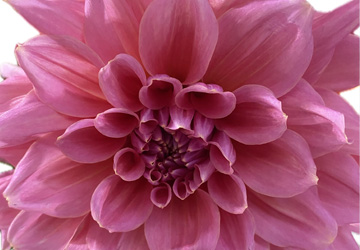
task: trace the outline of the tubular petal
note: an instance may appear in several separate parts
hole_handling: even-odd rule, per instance
[[[173,198],[168,206],[163,209],[155,207],[149,218],[145,223],[145,235],[150,248],[154,250],[169,249],[206,249],[210,250],[215,248],[218,241],[220,230],[220,215],[218,209],[206,192],[198,189],[195,193],[184,200]]]
[[[255,191],[262,194],[274,197],[290,197],[301,193],[305,191],[310,187],[316,184],[318,179],[316,176],[316,167],[313,160],[308,146],[304,139],[296,133],[288,129],[281,138],[271,143],[257,146],[245,146],[238,143],[234,143],[236,154],[236,161],[233,167],[237,172],[246,185]]]
[[[143,17],[140,24],[139,50],[141,58],[147,71],[152,75],[159,74],[165,74],[178,79],[185,84],[189,84],[194,83],[203,77],[215,48],[218,36],[218,25],[213,12],[207,0],[185,0],[181,1],[173,0],[155,0],[150,4]]]
[[[114,170],[116,174],[120,176],[123,180],[128,181],[133,181],[138,179],[144,174],[145,168],[145,164],[138,153],[133,149],[131,148],[123,148],[115,154],[114,159]]]
[[[58,138],[56,143],[62,152],[71,159],[78,162],[85,163],[93,163],[102,161],[107,159],[113,156],[124,145],[126,138],[110,138],[105,136],[99,132],[94,126],[94,119],[85,119],[77,122],[68,127],[64,134]]]
[[[172,190],[169,184],[168,183],[164,183],[161,185],[157,186],[152,189],[150,198],[154,205],[160,208],[164,208],[165,207],[170,203],[172,196]]]
[[[112,175],[102,181],[96,189],[91,200],[91,212],[94,219],[98,222],[100,226],[105,228],[110,232],[127,232],[135,229],[142,225],[150,215],[153,205],[150,199],[150,194],[152,186],[145,179],[141,179],[134,182],[126,182],[122,180],[117,175]]]

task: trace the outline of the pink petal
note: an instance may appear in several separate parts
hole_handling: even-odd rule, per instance
[[[6,79],[12,77],[22,77],[26,78],[26,74],[25,73],[22,69],[22,68],[17,65],[15,65],[8,63],[1,63],[0,66],[0,74],[2,78]],[[31,84],[30,81],[29,84]]]
[[[68,250],[89,250],[89,248],[86,241],[86,237],[88,233],[89,229],[89,222],[92,221],[91,215],[89,214],[87,215],[86,215],[82,222],[77,229],[76,233],[74,235],[69,243],[65,249]]]
[[[323,249],[330,244],[335,239],[337,232],[337,225],[335,221],[327,211],[322,206],[318,198],[313,189],[311,189],[301,194],[290,198],[274,198],[253,193],[248,192],[248,198],[249,206],[254,217],[256,225],[256,233],[262,238],[272,244],[283,247],[288,246],[303,249]]]
[[[169,110],[171,119],[169,124],[167,128],[174,131],[180,129],[184,130],[190,133],[192,133],[192,131],[191,126],[194,115],[194,110],[186,110],[179,108],[176,106],[171,106]],[[162,124],[159,120],[160,125],[162,125]]]
[[[140,89],[139,96],[140,100],[143,105],[150,109],[160,109],[164,107],[173,105],[176,94],[182,89],[182,85],[177,79],[164,75],[158,75],[151,77],[147,80],[147,84]]]
[[[131,133],[139,124],[139,119],[136,113],[130,111],[126,109],[120,108],[112,108],[102,113],[98,114],[94,121],[94,125],[99,132],[108,137],[117,138],[125,137]]]
[[[84,7],[84,1],[79,0],[75,1],[71,0],[60,0],[50,1],[34,0],[30,1],[14,0],[7,0],[8,3],[33,26],[41,33],[51,35],[62,35],[71,36],[79,40],[83,40]]]
[[[355,35],[350,34],[340,42],[336,45],[334,54],[329,64],[321,74],[320,79],[313,85],[326,88],[331,89],[338,92],[353,88],[359,85],[359,80],[359,37]]]
[[[21,159],[27,151],[30,146],[32,145],[33,141],[31,141],[24,144],[14,146],[10,147],[0,148],[0,162],[4,162],[13,166],[16,166]]]
[[[67,129],[66,128],[71,124],[77,120],[77,119],[61,115],[43,103],[39,101],[33,90],[24,97],[13,107],[5,112],[0,113],[0,147],[6,147],[23,144],[36,139],[39,135],[50,132]]]
[[[237,153],[236,158],[237,160],[233,166],[245,184],[255,191],[262,194],[274,197],[290,197],[303,192],[317,183],[316,168],[307,144],[303,138],[291,130],[287,130],[281,138],[271,143],[258,146],[247,146],[236,143],[234,145]]]
[[[198,190],[183,201],[176,198],[172,199],[169,205],[163,209],[154,207],[153,211],[149,218],[145,224],[145,235],[150,248],[151,249],[215,249],[219,237],[220,229],[220,215],[217,207],[208,195],[208,194],[201,190]]]
[[[208,191],[210,196],[215,203],[221,208],[227,212],[233,214],[242,214],[247,207],[246,194],[246,190],[245,186],[243,182],[240,178],[235,175],[230,175],[232,176],[222,174],[217,172],[213,173],[207,183]]]
[[[349,227],[339,227],[338,229],[338,233],[336,238],[334,241],[327,250],[337,250],[342,249],[353,250],[357,250],[359,247],[358,243],[355,240],[353,236]]]
[[[212,133],[214,128],[214,123],[212,119],[209,119],[201,115],[197,112],[196,112],[193,119],[193,124],[194,136],[202,138],[205,141],[207,141]]]
[[[90,119],[84,119],[77,122],[72,125],[66,130],[64,134],[59,137],[56,143],[57,145],[64,154],[73,160],[78,162],[85,163],[93,163],[102,161],[107,159],[113,156],[124,145],[126,138],[110,138],[105,136],[98,131],[94,126],[94,120]]]
[[[212,10],[207,0],[185,0],[181,1],[171,0],[155,0],[149,6],[141,21],[140,28],[139,47],[140,55],[146,69],[151,75],[160,74],[166,74],[177,79],[186,84],[194,83],[202,78],[207,68],[212,55],[218,38],[218,27],[216,19]]]
[[[354,0],[329,13],[321,15],[314,19],[313,25],[314,47],[314,52],[309,66],[303,77],[305,79],[309,82],[312,83],[316,82],[320,77],[321,73],[331,60],[336,45],[343,40],[346,36],[354,31],[359,26],[359,1]]]
[[[8,228],[12,221],[20,211],[9,207],[8,202],[3,195],[1,195],[0,198],[0,227],[1,229]],[[2,194],[6,188],[11,180],[13,171],[8,171],[6,172],[0,173],[0,193]]]
[[[122,181],[117,175],[112,175],[101,182],[93,195],[91,203],[91,210],[93,218],[98,222],[100,226],[105,228],[110,232],[127,232],[135,229],[144,223],[151,213],[153,206],[150,200],[150,194],[152,187],[145,179],[141,179],[134,182],[128,182]]]
[[[138,179],[144,174],[145,168],[145,164],[138,153],[133,149],[131,148],[123,148],[115,154],[114,159],[114,170],[116,174],[120,176],[123,180],[128,181],[133,181]]]
[[[109,107],[102,93],[98,84],[98,71],[103,66],[103,62],[92,50],[82,43],[69,37],[59,37],[42,35],[32,39],[22,45],[17,47],[16,54],[19,63],[33,84],[39,99],[53,108],[58,112],[77,117],[85,117],[94,116],[98,113],[103,111]]]
[[[255,222],[252,215],[248,209],[243,214],[239,215],[230,214],[220,209],[221,220],[219,241],[218,241],[216,249],[218,250],[231,249],[254,249]]]
[[[144,106],[140,103],[138,95],[141,88],[145,84],[146,80],[146,76],[139,62],[131,56],[124,54],[118,55],[112,60],[103,68],[101,70],[99,74],[99,80],[101,88],[108,101],[115,107],[120,108],[126,108],[130,110],[135,112],[140,110]]]
[[[344,225],[359,222],[359,167],[356,161],[349,155],[338,153],[333,153],[314,159],[318,170],[319,182],[318,184],[319,196],[323,202],[325,207],[334,217],[339,225]]]
[[[249,145],[264,144],[276,140],[283,134],[286,129],[286,116],[282,111],[281,106],[281,102],[277,100],[271,91],[265,87],[258,85],[246,85],[234,91],[237,101],[235,110],[228,116],[222,119],[215,120],[215,125],[218,129],[222,130],[233,139],[239,142]]]
[[[236,98],[233,93],[229,92],[223,92],[222,88],[218,86],[210,84],[198,83],[183,89],[176,97],[176,103],[178,107],[185,109],[194,109],[203,115],[207,117],[212,119],[216,119],[223,118],[229,115],[235,108],[236,102]]]
[[[282,95],[289,91],[296,83],[304,73],[311,59],[312,51],[312,39],[311,32],[312,10],[309,5],[300,0],[292,1],[285,1],[278,0],[274,1],[253,1],[239,8],[232,8],[219,18],[219,39],[213,56],[204,78],[205,82],[209,82],[217,84],[221,86],[226,90],[234,90],[243,85],[248,84],[261,84],[271,89],[277,97]]]
[[[84,218],[82,217],[67,219],[61,219],[49,216],[36,212],[23,211],[15,218],[8,231],[8,239],[11,245],[16,249],[38,250],[59,249],[64,249],[74,235],[77,228]]]
[[[172,196],[172,190],[169,184],[165,182],[163,185],[160,185],[153,188],[151,192],[151,196],[150,197],[153,204],[161,209],[165,207],[170,203]]]
[[[1,82],[0,87],[0,112],[6,111],[8,109],[1,108],[5,103],[10,101],[15,98],[19,98],[21,96],[26,94],[30,91],[32,90],[32,85],[28,78],[25,76],[12,76],[8,78]]]
[[[270,250],[270,246],[269,243],[264,240],[257,235],[255,235],[254,242],[255,242],[254,249],[257,250]]]
[[[218,18],[229,10],[229,9],[238,7],[247,3],[248,2],[252,1],[250,0],[212,0],[208,0],[217,18]]]
[[[139,59],[138,44],[139,29],[140,21],[145,10],[152,0],[134,0],[130,1],[124,0],[117,1],[111,0],[100,1],[94,0],[85,1],[85,37],[87,44],[97,52],[102,58],[106,62],[114,58],[117,54],[125,52]]]
[[[1,238],[1,249],[6,250],[10,250],[11,248],[10,244],[7,239],[8,230],[6,229],[2,229],[0,232],[2,237]]]
[[[94,165],[86,165],[73,162],[65,156],[62,153],[54,144],[57,135],[51,135],[43,138],[33,144],[18,165],[10,182],[4,193],[11,207],[29,211],[38,211],[52,216],[65,218],[81,216],[89,212],[91,196],[98,184],[107,176],[112,173],[111,162],[104,163],[104,162]]]
[[[302,80],[291,91],[281,98],[284,112],[288,115],[288,127],[298,133],[308,142],[313,156],[317,157],[337,150],[344,145],[347,141],[344,131],[344,116],[340,113],[326,107],[318,94],[306,81]]]
[[[209,143],[210,145],[211,143],[210,150],[210,160],[215,167],[218,171],[224,174],[232,174],[233,172],[232,166],[234,163],[236,159],[236,153],[232,144],[231,140],[224,132],[220,131],[216,131],[216,132]]]

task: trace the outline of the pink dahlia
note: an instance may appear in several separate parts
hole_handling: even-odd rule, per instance
[[[0,157],[15,169],[1,174],[0,225],[3,238],[3,249],[29,250],[50,249],[160,249],[232,250],[265,249],[353,250],[358,248],[351,234],[359,220],[359,119],[357,114],[337,93],[358,85],[359,57],[359,38],[352,33],[358,25],[359,2],[355,0],[330,13],[317,13],[303,0],[87,0],[7,0],[10,4],[42,34],[15,48],[19,67],[4,66],[2,72],[5,79],[0,85]]]

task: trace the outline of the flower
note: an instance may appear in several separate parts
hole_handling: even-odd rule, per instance
[[[4,249],[98,249],[331,249],[356,249],[357,245],[351,235],[355,224],[359,222],[359,177],[358,173],[359,137],[358,115],[337,93],[358,85],[359,38],[352,34],[358,23],[358,1],[353,1],[330,13],[317,13],[303,0],[242,1],[186,0],[122,0],[114,1],[76,0],[32,1],[7,0],[17,11],[40,31],[40,35],[17,47],[15,52],[20,67],[3,66],[2,74],[6,79],[0,85],[0,157],[13,166],[14,170],[0,174],[0,189],[4,196],[0,201],[0,218]]]

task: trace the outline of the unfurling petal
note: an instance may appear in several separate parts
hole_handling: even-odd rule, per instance
[[[211,162],[219,172],[226,174],[232,174],[233,172],[232,166],[234,163],[236,159],[236,153],[232,144],[231,140],[224,132],[220,131],[216,131],[211,140],[208,144],[211,144],[210,149],[210,160]]]
[[[155,250],[166,249],[205,249],[210,250],[215,249],[219,237],[220,229],[220,215],[218,209],[206,192],[198,189],[196,192],[188,197],[184,200],[180,200],[174,197],[171,201],[169,205],[162,209],[154,207],[153,211],[149,218],[145,223],[145,235],[150,248]]]
[[[95,128],[94,124],[94,120],[90,119],[84,119],[77,122],[72,125],[66,130],[64,134],[59,137],[56,144],[61,150],[64,154],[73,160],[78,162],[85,163],[93,163],[102,161],[107,159],[114,155],[117,151],[121,149],[125,142],[126,138],[111,138],[107,137],[102,134]]]
[[[133,181],[138,179],[144,174],[145,168],[145,164],[138,153],[133,149],[131,148],[123,148],[115,154],[114,159],[114,170],[116,174],[120,176],[123,180],[128,181]]]
[[[110,232],[127,232],[135,229],[142,225],[150,215],[153,205],[150,199],[150,194],[152,186],[145,179],[141,179],[133,182],[126,182],[116,175],[112,175],[102,181],[96,189],[91,200],[91,210],[93,218],[98,222],[100,226],[105,228]]]
[[[290,197],[305,191],[310,187],[316,184],[318,179],[316,176],[316,167],[313,160],[308,146],[304,139],[296,133],[288,129],[281,138],[273,142],[267,144],[256,146],[245,146],[236,142],[234,146],[237,153],[235,164],[233,166],[234,170],[238,172],[245,184],[255,191],[262,194],[274,197]]]
[[[241,143],[249,145],[262,144],[270,142],[279,138],[286,131],[286,116],[282,111],[281,106],[281,102],[277,100],[271,91],[265,87],[257,85],[246,85],[234,91],[237,100],[235,110],[228,116],[222,119],[215,120],[215,125],[218,129],[222,130],[233,139]]]
[[[218,36],[218,25],[213,12],[207,0],[185,0],[181,1],[173,0],[155,0],[149,6],[141,21],[140,28],[139,49],[141,58],[147,71],[152,75],[161,74],[166,74],[177,79],[186,84],[194,83],[203,77],[215,48]]]

